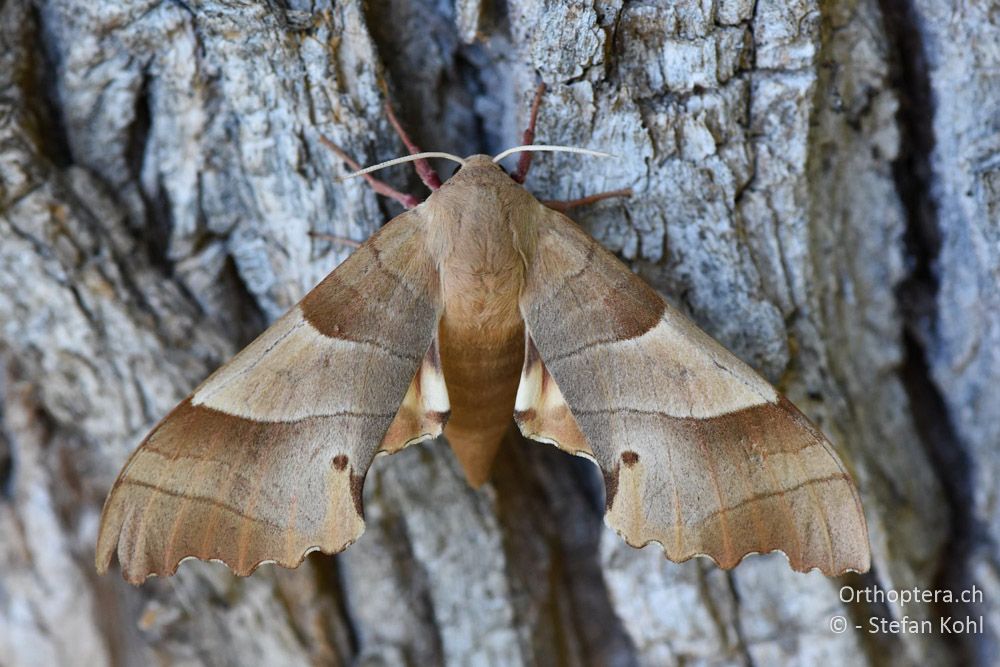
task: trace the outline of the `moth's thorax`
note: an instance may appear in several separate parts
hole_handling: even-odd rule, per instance
[[[533,254],[533,221],[543,207],[536,199],[486,156],[472,156],[461,169],[428,198],[420,208],[431,231],[430,239],[442,279],[445,315],[452,325],[493,332],[505,337],[507,332],[520,326],[518,298],[524,283],[526,258]]]

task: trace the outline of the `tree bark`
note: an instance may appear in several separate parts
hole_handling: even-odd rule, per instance
[[[414,665],[939,664],[960,661],[988,665],[1000,649],[1000,498],[1000,391],[1000,17],[988,4],[942,0],[684,0],[674,3],[388,0],[315,2],[0,0],[0,664]],[[672,565],[655,545],[633,550],[602,524],[603,484],[591,464],[529,441],[505,445],[490,485],[469,489],[443,441],[414,447],[374,464],[365,487],[366,534],[342,556],[311,555],[298,571],[267,567],[239,580],[218,564],[186,562],[175,577],[135,588],[93,572],[93,553],[102,501],[125,457],[160,416],[348,255],[350,247],[309,235],[316,232],[362,240],[400,208],[375,196],[361,179],[338,183],[346,168],[319,141],[324,134],[367,165],[405,153],[382,109],[389,100],[421,148],[468,155],[518,144],[538,79],[549,85],[537,124],[539,141],[613,151],[614,162],[565,154],[537,156],[527,186],[541,199],[567,199],[630,186],[635,195],[575,211],[573,217],[700,325],[778,385],[829,434],[862,492],[873,547],[873,572],[834,579],[792,572],[781,555],[753,556],[728,573],[701,559]],[[842,601],[872,587],[981,590],[975,604]],[[982,634],[867,633],[869,619],[939,619],[983,616]],[[422,192],[410,169],[383,172],[400,190]],[[836,615],[849,619],[848,633],[829,630]]]

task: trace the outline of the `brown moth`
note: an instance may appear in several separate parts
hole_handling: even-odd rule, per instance
[[[295,568],[309,551],[340,552],[363,532],[362,486],[373,458],[445,434],[473,486],[485,482],[512,415],[524,436],[591,459],[602,468],[606,486],[606,522],[635,547],[658,541],[668,558],[679,562],[701,554],[730,569],[749,553],[783,550],[795,570],[819,569],[828,576],[870,568],[866,523],[856,488],[824,435],[762,377],[674,309],[615,257],[560,212],[541,203],[521,186],[531,155],[525,152],[513,176],[486,155],[470,156],[443,185],[423,161],[417,166],[433,193],[421,204],[368,177],[377,190],[414,206],[385,225],[270,328],[204,382],[154,428],[124,466],[105,503],[96,555],[97,569],[105,573],[116,550],[125,578],[132,583],[175,572],[181,559],[218,559],[243,576],[265,561]]]

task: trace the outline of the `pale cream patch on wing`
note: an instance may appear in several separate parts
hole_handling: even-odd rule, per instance
[[[603,364],[614,363],[614,368],[608,375],[605,391],[581,397],[581,403],[573,408],[584,411],[616,412],[632,410],[682,418],[710,418],[778,400],[778,395],[772,386],[751,368],[682,316],[668,310],[657,325],[639,337],[615,342],[613,352],[598,346],[582,350],[577,355],[585,360],[573,359],[574,366],[600,368]],[[564,362],[560,360],[554,367],[557,372]]]
[[[359,348],[373,343],[358,342],[325,336],[304,319],[299,308],[295,307],[208,379],[194,393],[191,401],[194,406],[202,405],[255,421],[290,422],[312,417],[352,413],[360,406],[384,405],[385,384],[359,361],[369,355],[356,354]],[[412,361],[381,351],[380,376],[398,377],[412,373]]]
[[[324,536],[324,543],[319,545],[325,551],[341,551],[355,541],[363,533],[365,526],[361,511],[361,497],[363,476],[358,476],[352,464],[341,469],[337,466],[329,466],[326,475],[327,505],[323,530],[320,534]],[[286,556],[301,556],[295,552],[302,548],[297,546],[286,550]]]
[[[450,412],[450,404],[447,387],[442,373],[437,341],[435,339],[412,380],[403,401],[378,450],[378,454],[392,454],[412,444],[436,438],[441,434]]]
[[[648,515],[645,463],[640,461],[628,466],[618,465],[614,473],[616,486],[612,503],[606,511],[605,522],[622,533],[627,542],[633,536],[643,535],[647,530],[647,513]],[[664,498],[660,511],[666,513],[674,513],[676,508]],[[678,533],[674,540],[679,546],[681,538]],[[634,547],[643,545],[630,542]]]
[[[594,459],[594,453],[575,420],[557,384],[544,366],[533,344],[529,341],[523,369],[515,399],[515,419],[523,435],[530,439],[555,445],[568,452]]]

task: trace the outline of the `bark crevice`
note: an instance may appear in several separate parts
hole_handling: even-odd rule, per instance
[[[900,102],[897,115],[900,135],[900,151],[892,166],[895,184],[906,214],[905,247],[909,257],[909,276],[897,287],[897,296],[904,321],[904,354],[899,373],[904,386],[922,446],[933,463],[947,503],[949,530],[933,585],[936,589],[960,591],[969,589],[975,581],[968,570],[973,549],[988,536],[971,511],[975,493],[972,457],[952,422],[953,418],[942,396],[943,390],[932,375],[927,358],[927,349],[936,339],[939,289],[938,264],[943,240],[934,192],[935,186],[931,162],[935,148],[934,125],[935,101],[933,97],[925,47],[915,7],[910,0],[879,0],[890,47],[892,80]],[[968,639],[957,635],[945,635],[944,640],[951,644],[958,661],[972,665],[974,655],[968,648]],[[973,612],[973,606],[957,602],[952,604],[938,603],[932,606],[938,619]]]

